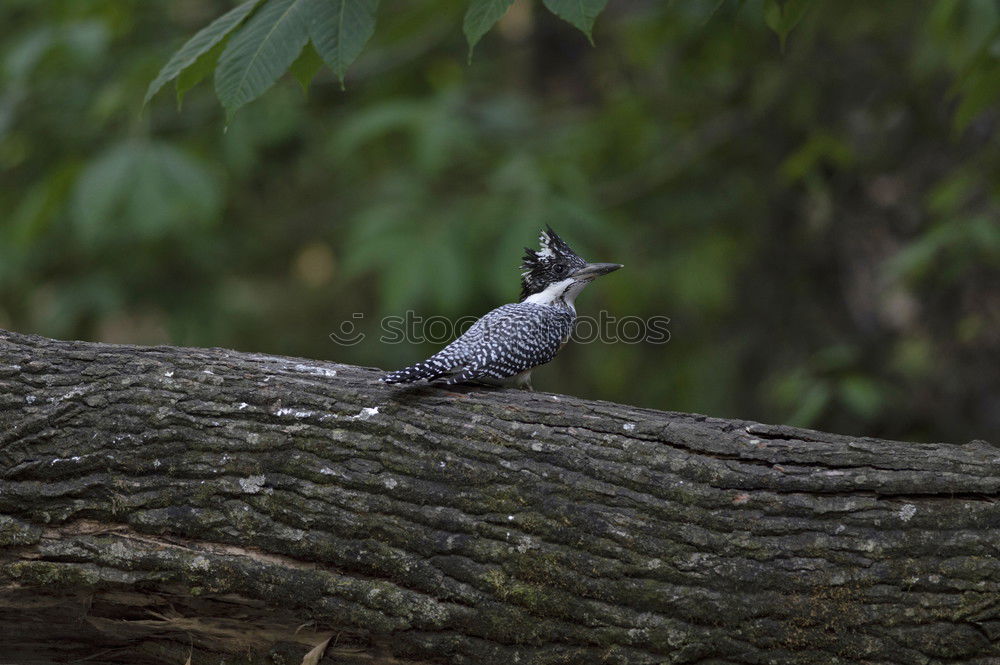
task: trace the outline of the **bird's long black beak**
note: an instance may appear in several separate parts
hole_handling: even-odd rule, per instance
[[[607,274],[623,267],[623,264],[609,263],[591,263],[584,266],[573,273],[572,277],[576,279],[588,280],[593,279],[599,276]]]

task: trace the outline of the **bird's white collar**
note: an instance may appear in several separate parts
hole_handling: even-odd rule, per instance
[[[590,281],[579,281],[573,278],[566,278],[550,285],[541,292],[528,296],[523,302],[528,303],[552,306],[564,306],[575,313],[574,301],[576,297]]]

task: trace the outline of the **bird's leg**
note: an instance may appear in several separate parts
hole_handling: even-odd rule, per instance
[[[534,391],[531,382],[531,371],[530,369],[514,376],[514,386],[521,389],[529,391]]]

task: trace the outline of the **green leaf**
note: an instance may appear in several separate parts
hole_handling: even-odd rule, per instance
[[[176,78],[181,72],[194,63],[204,54],[217,44],[242,22],[253,9],[259,4],[260,0],[250,0],[236,7],[214,21],[197,33],[174,54],[148,87],[143,103],[144,106],[160,89],[165,83]]]
[[[479,41],[506,12],[515,0],[471,0],[469,7],[464,18],[463,27],[469,46],[468,59],[471,63],[474,47]]]
[[[766,0],[764,10],[765,22],[779,37],[782,54],[784,53],[787,37],[808,10],[811,0]]]
[[[378,0],[310,0],[309,35],[319,54],[340,80],[342,89],[347,68],[358,56],[374,32]]]
[[[213,71],[220,55],[224,48],[227,41],[223,40],[201,56],[190,66],[179,74],[175,82],[178,107],[181,107],[185,94]]]
[[[92,244],[109,244],[127,239],[152,240],[174,233],[187,234],[191,225],[205,223],[215,218],[221,204],[218,184],[213,176],[196,160],[170,145],[162,143],[126,142],[114,146],[88,164],[75,183],[71,211],[74,230],[78,237]]]
[[[584,33],[593,46],[592,29],[595,19],[605,8],[608,0],[544,0],[544,5],[553,13],[576,27]]]
[[[307,24],[310,17],[311,0],[269,0],[231,39],[220,57],[215,79],[216,92],[230,119],[240,107],[258,97],[275,83],[297,58],[307,40]]]
[[[299,56],[291,66],[290,71],[302,88],[304,93],[307,93],[311,82],[315,76],[324,64],[322,59],[310,41],[305,46]]]

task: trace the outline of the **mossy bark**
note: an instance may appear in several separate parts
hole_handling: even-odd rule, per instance
[[[377,370],[217,349],[145,348],[56,341],[0,331],[0,661],[42,664],[88,659],[87,663],[300,663],[305,652],[330,637],[324,663],[886,663],[1000,663],[1000,449],[981,441],[960,445],[893,442],[638,408],[542,393],[488,389],[390,388],[379,383]]]

